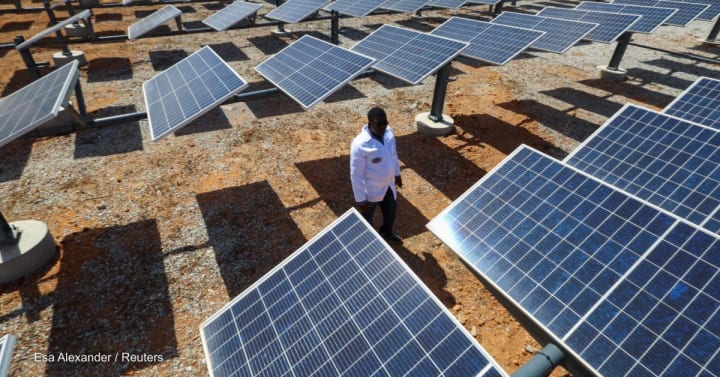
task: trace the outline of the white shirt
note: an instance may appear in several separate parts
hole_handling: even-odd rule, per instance
[[[392,190],[396,199],[397,193],[395,185],[395,176],[400,176],[400,167],[396,149],[396,143],[394,135],[389,125],[383,136],[383,143],[373,137],[367,125],[365,125],[360,133],[353,139],[350,149],[350,175],[355,202],[381,202],[389,186]]]

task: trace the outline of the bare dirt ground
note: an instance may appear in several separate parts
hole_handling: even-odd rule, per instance
[[[10,220],[37,219],[47,223],[59,246],[59,256],[49,267],[16,283],[0,286],[0,334],[12,333],[18,336],[10,376],[193,376],[207,374],[199,332],[199,324],[353,205],[348,174],[348,144],[364,123],[364,113],[375,104],[385,107],[397,136],[405,188],[401,189],[397,230],[406,241],[394,250],[509,373],[532,357],[525,346],[540,347],[447,247],[425,228],[425,224],[522,143],[562,158],[628,101],[660,109],[699,76],[718,76],[718,66],[631,46],[621,66],[628,68],[629,80],[617,84],[600,81],[595,65],[608,63],[615,45],[583,43],[562,55],[531,51],[500,68],[461,59],[453,64],[455,80],[449,86],[445,112],[456,120],[455,132],[442,138],[417,135],[413,116],[430,108],[434,77],[414,87],[382,74],[358,79],[307,112],[284,95],[222,105],[166,139],[152,143],[146,121],[79,130],[59,136],[22,138],[0,149],[1,212]],[[141,83],[205,45],[210,45],[252,85],[247,91],[271,87],[252,68],[305,33],[328,39],[329,20],[288,26],[292,34],[272,37],[270,27],[144,38],[134,41],[71,44],[71,48],[85,52],[89,64],[83,67],[80,80],[91,119],[144,110]],[[489,21],[486,6],[427,12],[424,20],[413,20],[407,13],[341,20],[341,45],[349,47],[386,22],[427,32],[454,14]],[[705,47],[696,39],[705,37],[712,24],[695,22],[688,28],[664,27],[652,35],[636,35],[637,42],[717,59],[718,47]],[[94,18],[97,35],[125,34],[128,26],[160,5],[97,9]],[[0,43],[10,43],[15,35],[31,36],[49,26],[46,13],[0,14]],[[29,83],[29,76],[17,51],[0,49],[0,87],[3,97]],[[152,360],[81,363],[49,362],[42,357],[64,353],[153,355]],[[185,27],[200,27],[199,21],[221,7],[218,3],[180,4]],[[32,49],[36,61],[46,61],[59,49],[51,37]],[[515,11],[534,12],[547,5],[574,6],[577,2],[562,0],[555,2],[521,1]],[[176,30],[172,23],[156,34]],[[265,2],[261,15],[273,8]],[[568,375],[559,369],[554,376]]]

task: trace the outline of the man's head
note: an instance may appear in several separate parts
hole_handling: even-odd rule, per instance
[[[370,109],[367,115],[368,119],[368,127],[371,132],[377,136],[383,136],[388,124],[387,117],[385,111],[379,107],[375,107]]]

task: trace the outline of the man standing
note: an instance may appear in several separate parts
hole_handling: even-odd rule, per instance
[[[396,150],[396,143],[394,135],[388,124],[386,113],[382,108],[376,107],[367,112],[368,123],[352,141],[350,151],[350,173],[354,198],[363,217],[372,225],[375,209],[379,203],[382,214],[382,223],[380,227],[380,235],[389,241],[400,243],[402,239],[392,232],[395,218],[397,205],[397,187],[402,187],[399,162]]]

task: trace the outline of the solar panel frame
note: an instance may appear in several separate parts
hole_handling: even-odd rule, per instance
[[[459,54],[463,56],[499,65],[504,65],[542,37],[545,33],[524,28],[520,28],[459,17],[452,17],[432,31],[431,34],[469,43],[468,47]]]
[[[372,66],[375,69],[412,84],[418,84],[428,76],[450,62],[466,47],[467,43],[457,41],[391,25],[385,24],[353,46],[351,50],[376,59]]]
[[[663,113],[671,115],[712,128],[720,130],[720,80],[714,79],[707,77],[700,77],[663,109]]]
[[[335,0],[325,7],[324,9],[328,11],[335,11],[341,14],[357,17],[363,17],[371,13],[380,7],[381,4],[385,2],[385,0]]]
[[[289,0],[270,12],[265,14],[265,18],[276,20],[291,24],[297,23],[302,21],[320,9],[327,4],[329,0]]]
[[[90,9],[86,9],[52,26],[37,34],[20,44],[16,46],[16,50],[20,50],[25,49],[29,47],[33,44],[50,34],[58,31],[71,24],[76,22],[80,20],[85,20],[92,16]]]
[[[214,377],[270,374],[275,375],[307,375],[324,372],[315,368],[298,371],[311,356],[313,365],[329,366],[331,375],[353,375],[353,367],[358,375],[380,370],[385,375],[411,374],[438,375],[443,371],[451,375],[506,376],[505,372],[452,315],[392,249],[369,225],[355,209],[350,209],[340,217],[201,324],[200,332],[210,374]],[[400,374],[393,372],[393,362],[403,357],[410,367],[398,368]],[[265,369],[258,372],[240,373],[245,365]],[[262,364],[253,362],[252,355],[263,352]],[[251,343],[261,338],[263,345],[253,352]],[[362,364],[371,360],[380,362],[364,369]],[[347,361],[341,359],[347,348],[351,348]],[[436,372],[422,371],[423,367],[433,368]],[[404,332],[410,340],[404,343]],[[267,334],[261,329],[274,329]],[[451,368],[467,368],[462,372]],[[315,340],[307,345],[306,338]],[[334,355],[327,350],[338,350]],[[248,324],[239,329],[238,324]],[[280,360],[285,355],[287,362]]]
[[[466,1],[468,0],[432,0],[426,5],[428,6],[440,8],[453,9],[457,9],[461,7],[468,2]]]
[[[56,116],[62,108],[67,105],[73,87],[79,78],[78,61],[74,60],[57,69],[0,100],[0,148],[45,123]],[[42,94],[42,100],[37,103],[33,100]]]
[[[13,334],[8,334],[0,338],[0,377],[6,377],[8,374],[12,357],[12,352],[16,342],[16,338]]]
[[[143,94],[152,140],[157,141],[191,122],[225,101],[249,85],[246,81],[209,47],[205,46],[164,71],[159,73],[143,83]]]
[[[132,24],[128,28],[128,39],[133,40],[138,38],[165,23],[181,15],[182,13],[179,9],[171,5],[167,5],[160,9]]]
[[[551,18],[527,14],[512,12],[503,12],[492,20],[492,23],[502,24],[507,26],[524,27],[533,30],[542,31],[546,33],[529,47],[541,50],[562,54],[581,40],[590,32],[596,28],[599,24],[585,22]]]
[[[311,36],[306,35],[255,67],[259,73],[307,110],[329,96],[370,67],[375,59],[334,45]],[[323,90],[319,93],[313,93],[306,89],[312,86]],[[317,67],[318,63],[323,67]],[[335,82],[326,81],[331,80]]]
[[[202,20],[204,24],[218,31],[224,31],[241,21],[256,13],[262,6],[261,4],[253,3],[240,0],[236,0],[231,4],[206,18]]]
[[[552,7],[545,7],[535,15],[546,17],[557,18],[580,21],[597,23],[599,26],[585,36],[585,39],[602,43],[611,43],[616,40],[629,29],[631,25],[638,21],[641,17],[632,15],[607,12],[589,11]]]
[[[612,3],[615,4],[640,5],[679,9],[667,22],[667,25],[680,26],[686,26],[693,21],[710,8],[710,5],[704,4],[685,2],[678,1],[654,0],[613,0]]]
[[[379,7],[384,9],[407,13],[414,13],[418,11],[428,4],[431,0],[387,0]]]
[[[642,15],[641,19],[634,23],[627,31],[638,33],[651,33],[664,24],[677,12],[677,8],[670,8],[654,7],[635,5],[613,4],[583,1],[574,9],[585,10],[589,10],[604,11],[627,14],[633,14]]]

